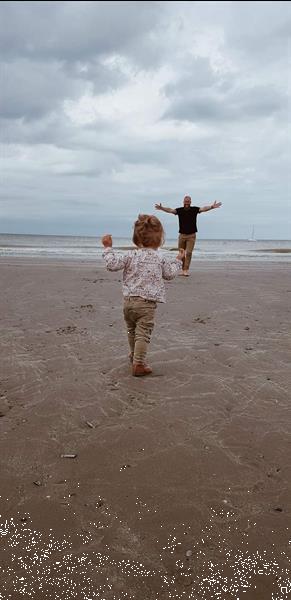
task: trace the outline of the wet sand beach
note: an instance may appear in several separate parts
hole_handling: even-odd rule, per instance
[[[4,258],[0,262],[1,290],[0,395],[1,525],[1,599],[104,600],[211,600],[282,600],[291,597],[290,551],[291,541],[291,281],[289,264],[194,262],[190,278],[178,277],[167,285],[167,304],[159,306],[148,360],[154,371],[148,378],[132,378],[127,357],[128,347],[122,313],[121,272],[108,273],[101,263]]]

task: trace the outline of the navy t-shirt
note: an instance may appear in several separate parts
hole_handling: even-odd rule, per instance
[[[175,209],[179,219],[179,233],[184,234],[193,234],[197,232],[197,214],[199,213],[200,207],[193,206],[186,209],[183,207],[177,208]]]

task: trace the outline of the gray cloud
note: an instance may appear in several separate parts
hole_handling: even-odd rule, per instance
[[[88,66],[72,65],[68,66],[57,61],[45,62],[26,59],[16,59],[9,63],[2,63],[1,68],[3,87],[1,93],[1,113],[3,117],[12,118],[38,119],[48,113],[62,108],[62,102],[66,99],[74,100],[81,96],[85,93],[89,86],[93,93],[98,93],[106,91],[124,83],[128,79],[116,68],[107,68],[103,65],[96,63]]]
[[[189,91],[189,86],[187,92],[182,91],[179,95],[176,93],[170,107],[165,113],[164,118],[170,118],[193,121],[193,122],[206,121],[216,122],[218,125],[220,121],[242,121],[257,119],[262,119],[281,114],[282,118],[287,118],[288,114],[288,99],[287,94],[283,95],[272,86],[264,86],[245,87],[227,90],[212,87],[205,91],[198,88]]]
[[[152,211],[154,202],[160,201],[169,206],[177,206],[187,192],[199,206],[215,199],[223,200],[223,211],[220,215],[219,237],[235,235],[248,227],[251,213],[253,223],[263,223],[266,238],[277,229],[276,235],[286,237],[291,217],[288,197],[290,153],[288,130],[290,123],[290,99],[288,54],[290,3],[252,2],[224,2],[210,3],[184,2],[12,2],[0,2],[1,90],[0,94],[1,168],[0,216],[2,230],[80,233],[93,233],[111,223],[113,232],[126,234],[138,211]],[[206,236],[215,235],[217,218],[207,215],[202,228]],[[168,234],[175,235],[177,227],[176,220],[166,216]]]
[[[1,54],[0,71],[3,84],[1,94],[1,117],[12,118],[38,119],[47,113],[57,109],[65,98],[73,99],[85,93],[88,86],[94,94],[124,85],[129,78],[114,59],[115,55],[129,56],[146,64],[152,51],[152,39],[147,50],[149,32],[152,32],[157,22],[160,11],[159,3],[153,2],[102,2],[48,2],[4,2],[0,3],[0,46]],[[112,61],[106,64],[103,60],[112,56]]]
[[[67,97],[75,97],[80,95],[82,90],[81,83],[76,80],[69,79],[64,73],[60,65],[56,63],[45,63],[24,59],[12,62],[14,63],[2,65],[2,69],[4,84],[1,94],[1,113],[3,117],[10,118],[16,118],[24,117],[27,119],[37,119],[43,116],[47,113],[57,108],[60,103]]]
[[[2,56],[12,58],[19,55],[31,58],[53,59],[72,61],[86,61],[101,55],[106,55],[118,52],[123,48],[125,52],[130,50],[133,44],[139,45],[142,39],[155,27],[160,9],[159,2],[101,1],[67,2],[63,1],[55,2],[45,1],[1,2],[1,24],[0,35]]]
[[[290,2],[280,1],[263,3],[259,1],[241,1],[233,3],[228,15],[227,24],[225,31],[225,36],[227,44],[235,51],[239,52],[243,58],[248,58],[253,65],[257,63],[270,66],[288,59],[290,41],[291,21],[291,6]]]
[[[187,95],[191,90],[198,89],[208,89],[217,84],[219,80],[212,67],[211,66],[209,58],[205,57],[201,57],[185,56],[185,63],[182,68],[182,74],[175,81],[170,83],[165,86],[165,91],[168,96],[171,96],[179,93]]]

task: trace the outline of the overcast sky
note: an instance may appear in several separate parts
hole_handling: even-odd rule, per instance
[[[173,208],[181,206],[184,195],[191,195],[193,205],[204,206],[216,200],[223,202],[222,208],[198,216],[199,238],[249,238],[254,224],[256,239],[291,239],[291,2],[150,2],[84,1],[0,2],[0,51],[1,59],[0,100],[1,164],[0,231],[14,233],[78,234],[93,235],[109,231],[116,235],[130,235],[133,221],[139,212],[153,213],[155,201]],[[159,212],[168,238],[177,236],[177,217]]]

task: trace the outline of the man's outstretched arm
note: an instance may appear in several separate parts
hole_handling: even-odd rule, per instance
[[[206,212],[213,209],[219,208],[222,204],[221,202],[216,202],[216,201],[212,204],[207,206],[201,207],[200,206],[199,213],[204,212]]]
[[[155,208],[158,210],[161,210],[165,212],[175,214],[175,215],[177,214],[176,209],[169,208],[165,207],[163,207],[161,203],[159,204],[155,204]]]

